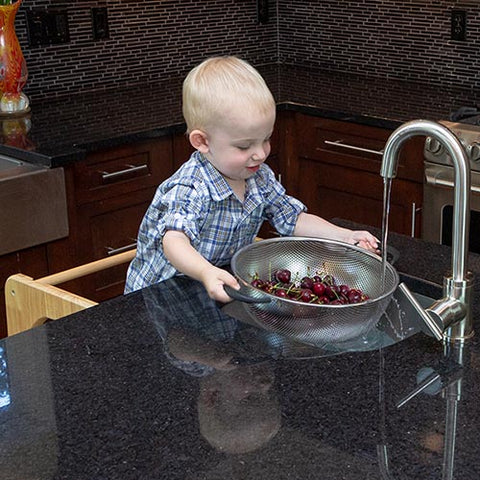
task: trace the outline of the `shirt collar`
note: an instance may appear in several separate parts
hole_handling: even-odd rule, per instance
[[[212,199],[216,201],[220,201],[234,194],[232,189],[224,177],[220,173],[208,160],[203,154],[197,151],[197,159],[199,162],[207,180],[207,183]]]

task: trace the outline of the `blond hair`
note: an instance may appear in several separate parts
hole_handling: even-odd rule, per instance
[[[219,121],[224,113],[233,105],[238,105],[240,101],[243,106],[254,107],[260,113],[266,113],[276,106],[273,96],[259,72],[247,62],[233,56],[209,58],[190,71],[183,83],[183,113],[187,126],[188,133],[195,129],[205,129]]]

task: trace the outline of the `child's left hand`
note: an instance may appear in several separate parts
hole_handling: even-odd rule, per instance
[[[381,244],[377,238],[367,231],[351,231],[351,235],[347,240],[347,242],[357,246],[359,246],[374,253],[380,254],[379,244]]]

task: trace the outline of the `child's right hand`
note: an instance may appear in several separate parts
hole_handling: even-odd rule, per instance
[[[225,270],[212,265],[203,271],[202,272],[201,280],[210,298],[223,303],[227,303],[233,300],[227,295],[224,289],[225,284],[237,290],[241,287],[235,277]]]

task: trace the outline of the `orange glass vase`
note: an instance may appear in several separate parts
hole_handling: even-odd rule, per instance
[[[16,15],[22,0],[18,0],[9,5],[0,5],[0,91],[1,95],[0,102],[0,113],[8,114],[25,112],[29,110],[29,100],[22,90],[26,83],[28,74],[27,66],[17,37],[14,24]]]

